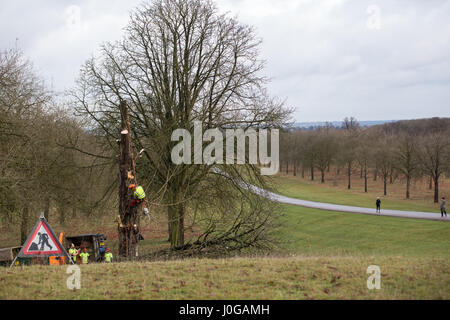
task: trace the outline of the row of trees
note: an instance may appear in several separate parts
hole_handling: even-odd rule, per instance
[[[303,178],[305,170],[309,170],[311,179],[315,180],[314,171],[319,170],[321,182],[325,182],[325,177],[330,171],[332,167],[335,171],[335,176],[345,170],[347,177],[347,188],[351,188],[352,176],[357,172],[364,181],[364,191],[368,192],[368,177],[371,172],[373,179],[382,178],[384,186],[384,195],[387,195],[387,185],[400,176],[404,178],[406,186],[406,198],[410,199],[410,186],[413,178],[428,177],[431,189],[434,185],[434,202],[439,202],[439,186],[442,176],[450,172],[450,119],[443,119],[437,118],[396,122],[367,128],[360,127],[355,118],[345,118],[340,129],[329,125],[320,127],[313,131],[292,130],[284,132],[281,136],[280,160],[285,164],[284,168],[288,170],[289,163],[293,169],[293,174],[297,175],[297,167],[301,168]]]
[[[34,71],[31,62],[24,58],[23,54],[17,50],[0,51],[0,216],[2,223],[13,225],[20,225],[21,240],[24,241],[29,231],[30,219],[43,210],[48,218],[52,207],[56,209],[61,223],[64,223],[69,212],[72,216],[78,211],[91,212],[97,199],[96,193],[103,188],[96,173],[96,162],[72,148],[74,140],[92,150],[96,142],[93,136],[84,131],[80,122],[68,116],[56,102],[55,95],[50,92]]]

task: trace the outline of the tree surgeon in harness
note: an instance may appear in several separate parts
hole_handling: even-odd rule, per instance
[[[137,186],[133,184],[130,184],[129,187],[134,193],[134,199],[131,201],[130,206],[132,208],[136,206],[138,206],[142,204],[144,213],[148,218],[150,221],[150,216],[149,211],[146,207],[145,202],[146,195],[142,186]]]

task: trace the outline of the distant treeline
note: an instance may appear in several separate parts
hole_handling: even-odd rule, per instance
[[[305,130],[314,130],[320,127],[328,126],[329,127],[341,128],[342,122],[343,121],[325,121],[323,122],[297,122],[292,125],[292,128],[296,129]],[[390,123],[395,122],[400,120],[375,120],[373,121],[359,121],[359,125],[362,127],[369,127],[386,123]]]
[[[321,182],[325,182],[325,176],[330,173],[331,168],[336,169],[335,175],[345,171],[348,179],[348,189],[351,189],[352,175],[357,174],[364,179],[365,192],[368,191],[368,179],[369,173],[373,173],[373,179],[382,178],[384,185],[384,195],[387,195],[387,185],[400,176],[404,177],[406,182],[406,198],[410,199],[410,187],[412,178],[428,178],[430,188],[434,188],[434,202],[439,202],[439,183],[443,175],[448,175],[450,171],[450,118],[436,118],[398,121],[370,127],[362,127],[355,118],[345,118],[340,127],[328,125],[318,127],[314,130],[300,130],[295,128],[283,131],[280,138],[280,160],[286,171],[291,165],[294,175],[300,173],[304,178],[306,170],[310,171],[310,179],[315,180],[314,171],[319,170]]]

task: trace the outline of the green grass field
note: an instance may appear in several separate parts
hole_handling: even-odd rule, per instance
[[[73,291],[66,288],[66,267],[42,266],[0,268],[0,299],[450,299],[450,224],[446,222],[375,216],[318,210],[282,204],[283,215],[280,219],[281,224],[274,233],[279,241],[278,246],[266,256],[247,256],[225,259],[191,259],[172,261],[96,264],[81,266],[82,278],[82,289]],[[280,193],[305,199],[327,202],[337,196],[342,203],[364,206],[365,195],[343,195],[341,190],[329,190],[279,177]],[[145,240],[141,244],[140,252],[144,253],[166,246],[166,237],[163,217],[155,217],[155,221],[143,227]],[[381,290],[368,290],[366,286],[368,276],[366,272],[368,265],[378,265],[381,270]],[[99,221],[98,230],[110,235],[108,244],[115,252],[114,224],[106,218]],[[406,209],[401,199],[393,199],[394,209]],[[421,208],[427,208],[420,200],[407,202]]]
[[[385,256],[390,255],[412,257],[429,257],[450,258],[450,223],[447,222],[365,215],[353,213],[334,212],[287,205],[283,205],[282,227],[277,232],[282,241],[281,245],[283,249],[291,252],[312,255],[336,255],[365,256],[370,255]]]
[[[299,199],[313,201],[336,204],[375,208],[375,200],[378,195],[382,202],[382,209],[387,209],[411,211],[439,212],[439,205],[432,202],[433,197],[431,191],[419,184],[412,188],[412,195],[411,199],[405,199],[403,193],[403,185],[399,183],[391,186],[387,196],[383,196],[382,189],[380,180],[376,183],[371,181],[374,185],[370,188],[368,193],[365,193],[359,178],[354,178],[352,190],[346,190],[346,184],[341,181],[336,187],[329,181],[323,184],[317,181],[312,181],[289,175],[279,175],[270,179],[277,192],[286,196]],[[443,184],[441,190],[443,195],[449,192],[447,184]]]

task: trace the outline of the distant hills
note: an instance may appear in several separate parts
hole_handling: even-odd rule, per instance
[[[321,122],[297,122],[292,125],[293,128],[304,129],[314,129],[321,126],[326,126],[327,124],[336,127],[341,127],[343,121],[325,121]],[[402,120],[375,120],[371,121],[358,121],[359,125],[363,127],[369,127],[383,124],[396,122]]]

